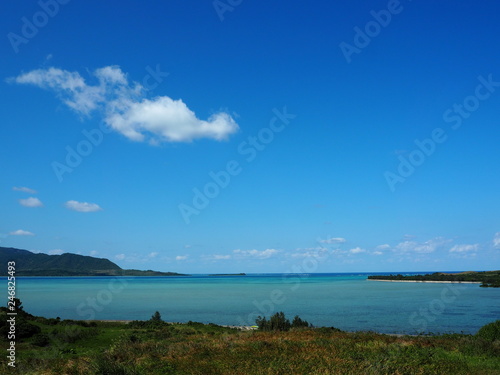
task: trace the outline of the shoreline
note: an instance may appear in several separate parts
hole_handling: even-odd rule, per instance
[[[392,280],[372,279],[366,279],[370,281],[392,282],[403,282],[424,283],[450,283],[469,284],[480,284],[483,282],[477,281],[441,281],[421,280]]]

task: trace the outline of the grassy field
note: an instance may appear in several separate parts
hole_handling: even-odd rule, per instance
[[[367,332],[349,333],[330,328],[298,329],[282,332],[241,331],[234,329],[198,323],[174,324],[147,321],[129,323],[60,321],[53,319],[30,317],[30,322],[40,327],[41,332],[18,343],[16,349],[16,369],[8,367],[4,359],[0,368],[2,374],[166,374],[229,374],[233,375],[294,374],[480,374],[488,375],[500,374],[500,340],[469,335],[415,336],[392,336]]]

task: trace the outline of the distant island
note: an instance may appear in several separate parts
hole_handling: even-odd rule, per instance
[[[39,253],[34,253],[27,250],[12,248],[0,247],[0,276],[7,276],[7,262],[12,261],[16,262],[16,276],[189,276],[183,274],[172,272],[163,272],[148,270],[123,269],[116,264],[105,258],[98,258],[69,253],[65,253],[60,255],[50,255]]]
[[[246,273],[236,273],[234,274],[210,274],[207,276],[246,276]]]
[[[404,276],[400,274],[394,275],[378,275],[368,276],[368,280],[389,281],[426,282],[442,282],[465,283],[481,283],[480,287],[500,287],[500,271],[482,271],[484,272],[466,271],[468,272],[454,273],[447,273],[439,272],[423,275],[418,275]]]

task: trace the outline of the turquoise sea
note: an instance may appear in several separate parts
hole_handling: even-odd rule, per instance
[[[298,315],[317,326],[333,326],[347,331],[368,330],[384,333],[475,333],[481,326],[500,318],[500,288],[481,288],[476,284],[444,284],[383,282],[366,280],[367,274],[252,274],[245,276],[218,276],[198,275],[182,277],[17,277],[17,294],[28,312],[40,316],[66,319],[141,320],[150,318],[155,311],[159,311],[164,321],[177,322],[194,321],[227,325],[253,325],[258,315],[268,316],[277,311],[284,311],[289,318]]]

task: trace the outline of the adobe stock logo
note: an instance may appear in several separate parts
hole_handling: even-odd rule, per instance
[[[26,17],[22,17],[21,35],[11,32],[6,35],[15,53],[18,53],[20,45],[27,43],[38,34],[39,30],[47,25],[50,19],[55,17],[60,12],[60,5],[67,5],[71,0],[47,0],[45,1],[41,0],[37,2],[41,9],[33,14],[30,20]]]
[[[379,11],[373,10],[369,12],[373,19],[367,22],[362,30],[359,26],[354,27],[355,34],[353,38],[353,43],[349,44],[344,41],[339,44],[339,46],[348,64],[351,63],[353,54],[360,54],[364,48],[368,47],[372,40],[380,34],[383,28],[386,28],[391,22],[394,16],[400,14],[404,9],[399,0],[389,0],[387,4],[387,9],[383,9]]]
[[[68,144],[65,148],[66,154],[63,161],[52,161],[51,167],[58,181],[63,182],[65,175],[72,173],[75,169],[81,165],[85,158],[91,155],[94,150],[104,141],[106,135],[114,131],[103,122],[97,127],[90,130],[82,130],[83,138],[73,147]],[[159,86],[170,73],[161,71],[159,63],[154,69],[148,65],[145,69],[148,73],[143,77],[142,86],[145,91],[153,90]]]
[[[223,22],[225,18],[224,13],[228,12],[233,12],[237,6],[242,5],[240,4],[244,1],[242,0],[223,0],[225,1],[218,0],[214,0],[212,4],[221,22]]]
[[[445,129],[438,127],[433,129],[430,136],[421,141],[417,139],[414,140],[415,147],[405,158],[402,154],[398,156],[399,164],[395,173],[390,171],[385,171],[384,176],[391,192],[395,192],[397,183],[403,183],[437,150],[437,146],[443,143],[448,139],[448,135]],[[477,77],[479,84],[475,87],[474,94],[464,98],[461,103],[454,103],[451,108],[444,111],[442,118],[447,123],[451,123],[451,130],[455,131],[459,129],[465,120],[471,117],[472,113],[476,111],[480,108],[481,103],[489,99],[500,86],[500,81],[494,81],[490,73],[487,78],[481,76]]]
[[[209,172],[210,180],[201,189],[197,188],[192,189],[193,193],[192,206],[181,202],[178,206],[179,211],[185,223],[190,224],[192,215],[198,215],[209,206],[210,202],[220,194],[221,190],[227,188],[234,177],[240,174],[243,170],[243,165],[237,160],[231,160],[226,163],[225,169],[214,172]],[[237,151],[240,156],[245,156],[244,160],[248,163],[252,162],[257,156],[261,152],[275,139],[275,135],[283,131],[297,115],[286,112],[288,107],[284,106],[282,112],[276,108],[273,109],[274,116],[271,119],[268,126],[260,129],[256,136],[249,136],[246,141],[241,142],[238,146]]]

